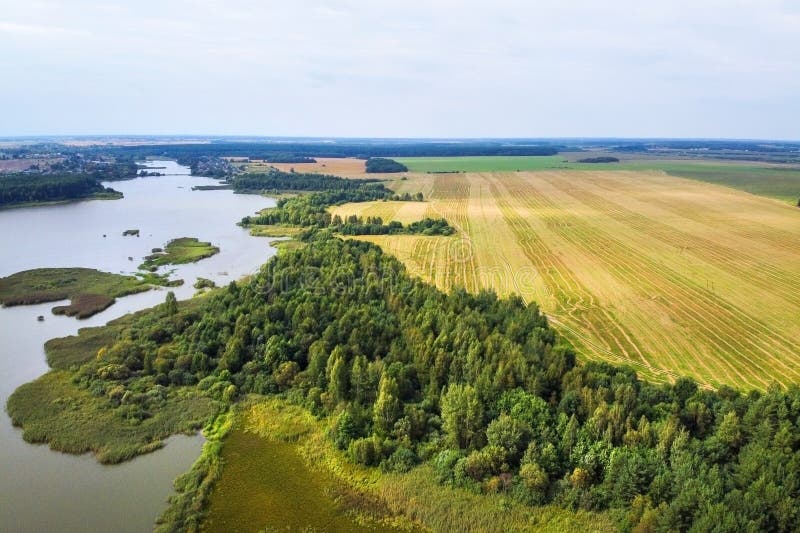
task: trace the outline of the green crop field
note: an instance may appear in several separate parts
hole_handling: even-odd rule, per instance
[[[659,165],[631,162],[626,165],[641,165],[641,168],[659,168],[671,175],[689,178],[711,183],[728,186],[754,194],[773,198],[788,202],[796,205],[800,196],[800,168],[779,166],[756,166],[736,164],[666,162]]]

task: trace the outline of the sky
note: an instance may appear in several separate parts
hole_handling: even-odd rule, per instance
[[[300,0],[100,0],[0,0],[0,136],[123,134],[180,134],[361,137],[697,137],[800,140],[800,0],[496,0],[479,2],[439,0],[304,1]]]

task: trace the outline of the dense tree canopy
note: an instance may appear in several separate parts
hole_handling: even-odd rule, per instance
[[[408,234],[420,234],[429,236],[438,235],[451,235],[455,233],[455,229],[450,226],[445,219],[435,219],[427,218],[417,221],[405,226],[399,221],[392,221],[387,224],[384,223],[381,217],[361,217],[353,215],[342,219],[338,215],[332,217],[329,227],[338,233],[345,235],[385,235]]]
[[[308,191],[357,190],[367,183],[374,183],[379,180],[353,180],[330,175],[307,173],[283,172],[276,169],[266,173],[244,173],[233,178],[232,183],[235,191],[242,192],[278,191]]]
[[[381,185],[360,185],[356,188],[325,191],[279,199],[275,208],[265,210],[256,216],[247,216],[242,219],[242,225],[247,226],[251,224],[268,225],[281,224],[308,227],[328,227],[332,222],[332,215],[326,210],[329,206],[352,202],[360,202],[385,199],[390,192]]]
[[[433,141],[354,140],[350,141],[340,139],[333,143],[324,143],[316,141],[278,142],[247,142],[225,141],[206,144],[201,143],[104,147],[95,149],[100,152],[135,158],[143,158],[147,156],[165,157],[179,159],[189,159],[202,156],[221,157],[247,157],[251,159],[267,160],[280,154],[291,154],[295,156],[318,157],[356,157],[366,159],[372,157],[426,157],[459,156],[546,156],[558,154],[560,146],[545,142],[535,143],[528,141],[515,142],[494,140],[451,142]]]
[[[70,200],[90,197],[99,193],[120,194],[112,189],[105,188],[94,177],[84,174],[49,174],[45,175],[27,174],[12,174],[10,175],[0,175],[0,206],[5,206],[24,203],[29,203]]]
[[[339,240],[326,231],[310,232],[305,247],[276,256],[249,283],[233,283],[191,308],[178,310],[170,303],[142,317],[107,350],[79,370],[79,383],[95,394],[127,399],[119,407],[148,417],[148,394],[125,394],[140,379],[152,380],[157,387],[194,386],[221,401],[231,402],[244,393],[281,394],[321,416],[334,417],[331,438],[357,462],[402,472],[421,461],[431,462],[441,482],[485,492],[506,491],[509,496],[534,505],[550,501],[569,508],[613,509],[622,529],[642,531],[797,531],[800,526],[800,387],[744,394],[729,388],[702,390],[688,378],[663,386],[640,381],[632,369],[601,363],[577,364],[575,354],[559,340],[535,305],[527,305],[517,296],[502,300],[489,291],[473,295],[457,289],[448,295],[408,275],[401,264],[369,243]]]
[[[290,225],[311,228],[330,228],[344,235],[383,235],[404,233],[430,235],[452,235],[456,231],[443,219],[426,218],[405,226],[396,220],[387,224],[379,217],[360,217],[353,214],[342,219],[339,215],[333,216],[328,212],[328,207],[349,202],[361,202],[375,200],[397,200],[422,201],[422,194],[412,196],[406,193],[403,197],[394,194],[382,185],[362,180],[348,180],[332,176],[312,174],[299,174],[275,172],[256,176],[254,180],[250,179],[251,174],[243,176],[243,186],[248,187],[268,184],[282,184],[288,187],[313,187],[320,192],[280,199],[275,208],[265,210],[256,216],[245,216],[241,222],[243,226],[258,225]]]
[[[270,163],[316,163],[316,159],[310,157],[288,153],[276,153],[266,158],[266,161]]]
[[[368,159],[365,165],[367,173],[390,173],[405,172],[409,169],[404,165],[392,159],[374,157]]]
[[[580,159],[577,161],[580,163],[593,163],[597,164],[608,163],[615,163],[621,161],[617,157],[607,156],[600,156],[596,157],[592,157]]]

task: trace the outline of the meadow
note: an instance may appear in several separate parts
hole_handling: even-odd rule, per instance
[[[587,358],[628,364],[650,379],[662,381],[689,374],[705,386],[727,385],[765,390],[773,381],[786,385],[800,381],[800,219],[798,208],[728,188],[656,172],[603,170],[418,174],[392,184],[398,192],[424,192],[424,216],[444,217],[460,231],[458,237],[436,238],[408,235],[360,237],[378,244],[402,260],[410,271],[446,290],[458,284],[472,291],[491,287],[501,294],[519,293],[528,301],[537,302],[560,332]],[[403,206],[376,203],[336,207],[339,212],[408,218]]]
[[[365,160],[352,158],[326,158],[316,157],[316,163],[274,163],[261,160],[253,160],[247,166],[247,172],[266,172],[271,166],[285,172],[289,172],[293,169],[297,173],[312,173],[329,174],[338,176],[353,177],[367,177],[365,165]]]

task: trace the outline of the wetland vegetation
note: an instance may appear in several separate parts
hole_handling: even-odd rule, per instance
[[[158,251],[154,249],[153,253],[145,257],[145,261],[139,267],[141,270],[154,271],[161,266],[182,264],[196,262],[219,253],[220,249],[209,242],[200,242],[197,238],[183,237],[170,240],[165,246],[163,250]]]
[[[86,268],[40,268],[21,272],[0,279],[0,303],[6,306],[19,305],[26,305],[70,299],[70,304],[53,308],[53,313],[86,318],[103,310],[114,303],[116,298],[150,289],[150,284],[136,277],[104,272]]]
[[[23,427],[23,438],[30,443],[46,443],[55,450],[78,454],[92,451],[102,463],[117,463],[159,448],[165,438],[177,433],[192,433],[200,429],[219,408],[218,402],[201,390],[191,387],[166,387],[159,380],[144,376],[137,366],[161,363],[143,360],[142,346],[130,341],[130,330],[148,320],[166,323],[167,327],[180,315],[180,320],[190,320],[197,309],[197,302],[178,303],[168,295],[166,303],[159,307],[132,315],[128,315],[101,328],[85,328],[76,336],[53,340],[47,344],[48,363],[54,369],[32,382],[19,387],[8,400],[7,411],[14,424]],[[100,386],[98,379],[115,381],[122,386],[110,387]]]

